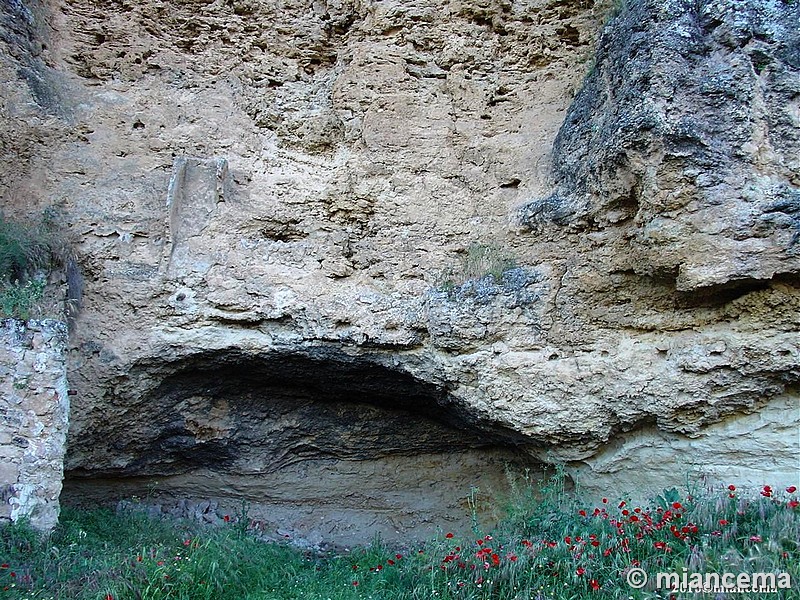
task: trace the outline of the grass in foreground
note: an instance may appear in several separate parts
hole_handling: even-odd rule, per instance
[[[287,546],[259,541],[246,530],[247,520],[216,528],[151,519],[142,514],[117,514],[102,510],[83,512],[64,510],[59,528],[48,538],[42,539],[23,524],[0,528],[0,597],[13,599],[140,600],[416,599],[490,599],[525,600],[647,598],[800,598],[800,511],[795,487],[777,491],[765,486],[757,497],[744,497],[733,487],[691,495],[669,490],[645,506],[633,505],[625,499],[607,499],[590,506],[563,491],[563,479],[557,476],[535,495],[523,489],[511,508],[508,520],[489,535],[481,533],[464,540],[446,532],[419,548],[390,548],[378,543],[360,549],[324,556],[309,555]],[[628,574],[640,568],[654,580],[656,572],[697,573],[788,573],[793,587],[775,593],[719,594],[672,593],[654,589],[652,582],[639,591],[627,583]]]

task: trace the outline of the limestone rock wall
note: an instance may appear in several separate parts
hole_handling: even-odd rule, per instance
[[[63,322],[48,320],[23,322],[8,318],[0,328],[0,467],[0,521],[15,521],[24,517],[29,519],[32,526],[43,531],[51,529],[56,523],[59,512],[59,496],[62,488],[63,466],[69,417],[69,402],[66,373],[67,331]]]
[[[800,9],[794,3],[753,1],[734,4],[723,2],[659,2],[643,0],[634,2],[608,25],[599,43],[595,62],[555,141],[554,170],[556,192],[521,209],[522,220],[532,225],[545,219],[585,230],[617,228],[629,235],[630,267],[636,275],[672,279],[678,292],[740,287],[798,272],[798,205],[800,133],[796,98],[800,87]]]
[[[797,482],[800,362],[796,199],[798,142],[797,2],[714,0],[629,0],[615,13],[611,2],[582,0],[244,1],[27,0],[0,6],[12,35],[5,35],[2,140],[2,180],[7,207],[20,213],[56,203],[75,236],[86,286],[72,342],[70,381],[77,389],[66,469],[75,481],[131,476],[185,478],[207,466],[210,447],[236,446],[237,435],[256,436],[254,415],[302,396],[304,408],[352,386],[357,403],[396,408],[437,422],[408,429],[431,432],[443,425],[461,432],[459,447],[502,446],[528,463],[566,463],[568,470],[600,490],[658,491],[693,470],[750,484]],[[269,452],[296,467],[325,455],[363,461],[352,405],[325,421],[339,433],[322,439],[298,425],[285,451]],[[229,421],[208,422],[209,398],[198,386],[169,387],[169,381],[188,381],[199,363],[243,393],[226,392]],[[243,361],[267,379],[236,384],[235,361]],[[389,395],[358,381],[376,374]],[[410,381],[427,391],[405,403]],[[288,424],[308,418],[305,410],[285,417]]]

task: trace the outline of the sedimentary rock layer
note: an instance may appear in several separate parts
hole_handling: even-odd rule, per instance
[[[360,462],[452,452],[501,454],[529,466],[560,463],[592,489],[645,493],[682,482],[690,469],[751,484],[796,482],[800,408],[798,163],[800,119],[799,4],[768,0],[586,2],[582,0],[350,2],[64,0],[45,4],[4,3],[3,105],[1,183],[10,211],[31,212],[56,203],[75,238],[85,279],[84,308],[74,327],[70,379],[76,390],[67,471],[86,494],[93,479],[110,489],[139,477],[179,477],[181,493],[210,494],[208,483],[250,472],[266,477],[285,460]]]

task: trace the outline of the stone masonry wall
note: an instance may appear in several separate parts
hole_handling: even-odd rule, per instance
[[[14,521],[27,516],[36,529],[50,530],[58,519],[69,408],[66,372],[66,352],[67,332],[64,323],[53,320],[30,321],[24,322],[8,318],[0,324],[0,522]]]

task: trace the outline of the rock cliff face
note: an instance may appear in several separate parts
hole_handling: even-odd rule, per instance
[[[589,490],[643,493],[681,483],[689,472],[751,484],[797,482],[800,271],[800,5],[779,0],[631,0],[621,6],[582,0],[417,0],[410,2],[255,0],[53,0],[44,4],[4,2],[0,184],[8,210],[22,213],[55,204],[75,237],[85,279],[83,309],[72,334],[70,385],[74,388],[66,489],[73,498],[154,493],[160,503],[215,498],[227,512],[245,498],[260,519],[307,532],[324,522],[323,533],[344,536],[362,524],[390,533],[459,520],[471,485],[490,495],[507,489],[505,471],[520,473],[559,462]]]

